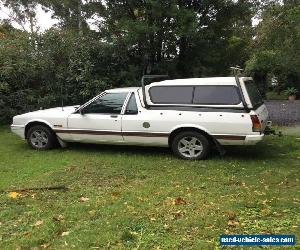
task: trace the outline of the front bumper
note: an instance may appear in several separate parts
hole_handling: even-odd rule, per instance
[[[11,127],[11,131],[22,138],[25,139],[25,126],[23,125],[13,125],[12,123]]]

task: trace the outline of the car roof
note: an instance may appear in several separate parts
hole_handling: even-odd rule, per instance
[[[211,77],[207,78],[192,78],[182,79],[166,80],[158,82],[154,82],[148,85],[151,85],[149,86],[166,85],[237,85],[234,77]]]
[[[179,85],[177,86],[184,85],[232,85],[236,86],[237,84],[235,78],[236,77],[208,77],[206,78],[191,78],[183,79],[165,80],[157,82],[153,82],[147,85],[147,88],[154,86]],[[142,87],[126,87],[122,88],[118,88],[106,90],[106,92],[111,92],[109,93],[118,92],[127,92],[139,90]],[[240,79],[246,80],[250,80],[253,78],[247,77],[240,77]]]
[[[135,91],[139,89],[141,87],[123,87],[125,88],[121,88],[109,89],[104,92],[108,92],[111,93],[118,92],[126,92]]]

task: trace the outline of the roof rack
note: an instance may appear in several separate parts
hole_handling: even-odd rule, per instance
[[[241,97],[242,101],[242,103],[246,111],[249,111],[249,108],[245,100],[245,99],[241,86],[239,79],[239,75],[243,70],[243,69],[239,67],[241,66],[236,65],[238,66],[230,67],[230,70],[231,68],[233,75],[234,73],[235,80],[237,84]]]
[[[244,69],[240,68],[241,67],[237,65],[235,66],[230,67],[230,68],[233,72],[234,75],[236,75],[242,72],[243,70]]]
[[[146,109],[147,108],[150,106],[147,104],[146,96],[145,85],[145,79],[149,79],[162,78],[166,78],[170,76],[166,75],[143,75],[141,81],[142,89],[143,97],[143,101]]]

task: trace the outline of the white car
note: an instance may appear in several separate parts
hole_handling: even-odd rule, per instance
[[[146,86],[112,89],[103,92],[81,106],[60,107],[37,111],[15,116],[11,128],[14,133],[27,140],[29,145],[35,149],[48,149],[54,147],[59,142],[63,147],[68,142],[127,144],[171,147],[174,153],[183,159],[204,159],[208,154],[212,146],[217,145],[218,149],[222,145],[248,145],[255,144],[263,139],[268,116],[268,112],[258,91],[250,78],[216,77],[214,78],[199,78],[168,80],[152,83]]]

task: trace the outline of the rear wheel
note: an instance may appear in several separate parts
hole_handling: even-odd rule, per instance
[[[200,133],[192,131],[185,131],[187,132],[182,132],[175,136],[172,142],[172,149],[174,153],[182,159],[193,160],[205,159],[207,156],[210,150],[210,144],[208,140],[205,136]]]
[[[27,137],[27,141],[30,146],[34,149],[40,150],[44,150],[49,149],[54,147],[56,143],[56,138],[54,134],[48,127],[41,125],[37,125],[32,127],[28,130]]]

